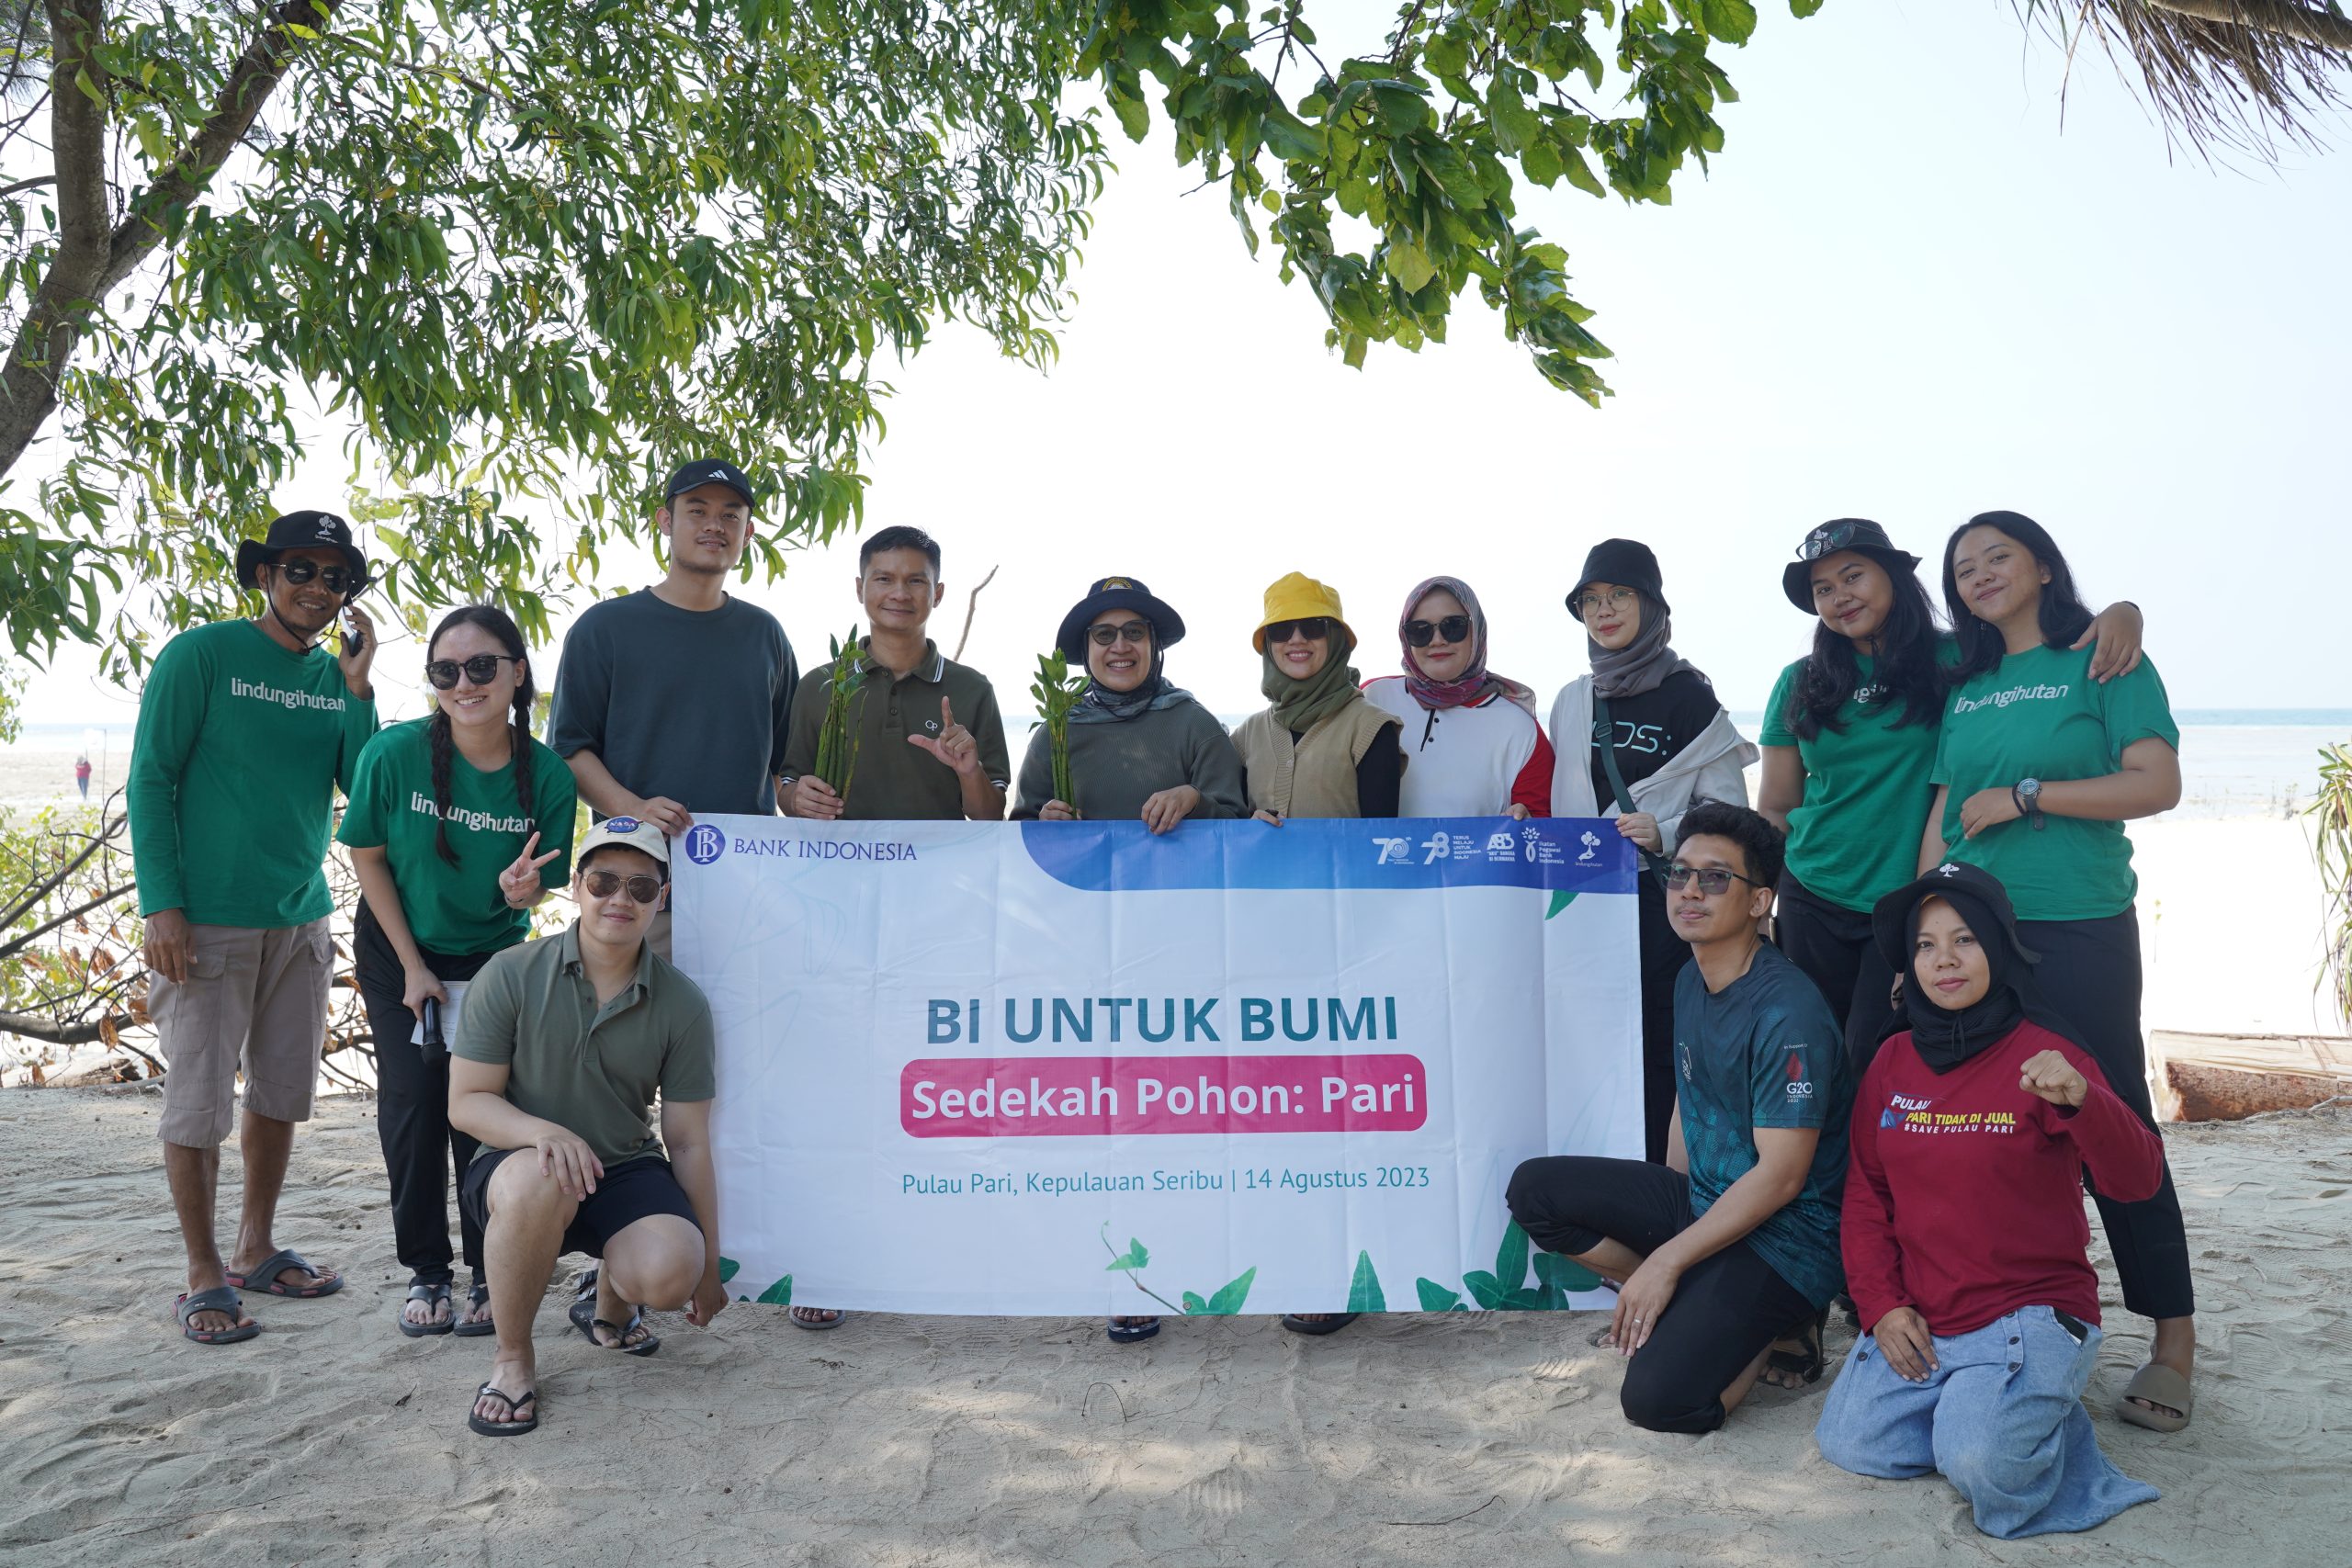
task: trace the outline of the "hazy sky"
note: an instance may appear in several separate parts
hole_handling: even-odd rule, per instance
[[[1729,143],[1706,179],[1690,170],[1669,209],[1531,190],[1520,214],[1566,247],[1617,394],[1598,412],[1545,387],[1475,298],[1458,305],[1450,344],[1413,355],[1375,345],[1362,374],[1326,355],[1315,301],[1245,254],[1217,189],[1191,196],[1162,140],[1121,149],[1055,370],[1040,377],[957,331],[897,373],[888,439],[872,453],[868,527],[917,522],[943,539],[949,596],[939,635],[952,648],[968,586],[997,565],[967,654],[1021,714],[1033,662],[1088,580],[1114,571],[1147,579],[1191,624],[1170,673],[1222,712],[1260,705],[1250,633],[1265,583],[1300,569],[1342,590],[1366,676],[1394,669],[1400,596],[1421,576],[1451,571],[1479,590],[1494,625],[1493,665],[1549,693],[1583,666],[1586,645],[1560,603],[1589,544],[1616,534],[1647,540],[1662,557],[1679,649],[1710,672],[1730,707],[1759,707],[1780,665],[1802,652],[1812,626],[1780,597],[1779,569],[1812,524],[1842,513],[1877,517],[1907,547],[1932,558],[1953,524],[1987,507],[2024,510],[2053,530],[2093,600],[2132,597],[2179,706],[2352,705],[2341,625],[2352,559],[2345,378],[2352,323],[2332,284],[2352,245],[2352,126],[2339,127],[2339,151],[2230,170],[2173,150],[2095,53],[2078,63],[2061,124],[2062,61],[2049,45],[2026,43],[2006,4],[1838,0],[1804,23],[1768,0],[1755,42],[1723,58],[1744,100],[1721,111]],[[854,618],[854,543],[798,556],[786,581],[749,590],[780,615],[807,662]],[[129,721],[91,687],[88,659],[66,658],[28,694],[34,722]],[[1372,47],[1394,7],[1317,3],[1326,58]],[[391,714],[422,712],[415,646],[391,646],[379,668]],[[279,507],[341,504],[333,456]]]

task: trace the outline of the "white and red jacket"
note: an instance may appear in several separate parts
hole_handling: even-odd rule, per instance
[[[1549,816],[1554,750],[1532,712],[1495,691],[1476,704],[1434,710],[1420,705],[1400,675],[1377,678],[1364,684],[1363,694],[1374,705],[1398,717],[1402,727],[1398,740],[1406,761],[1398,815],[1408,818],[1501,816],[1513,802],[1526,807],[1532,817]]]

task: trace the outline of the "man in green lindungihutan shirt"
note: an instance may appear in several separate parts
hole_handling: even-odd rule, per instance
[[[332,974],[331,898],[322,872],[337,786],[348,787],[356,757],[377,726],[369,671],[376,648],[371,621],[354,603],[368,581],[367,564],[340,516],[307,511],[276,518],[264,539],[240,546],[237,579],[265,598],[259,616],[198,626],[170,640],[156,657],[141,697],[126,795],[150,985],[148,1004],[168,1066],[160,1131],[169,1184],[187,1254],[188,1290],[175,1308],[186,1337],[201,1344],[234,1343],[260,1331],[242,1309],[238,1290],[305,1298],[333,1293],[341,1279],[277,1247],[271,1233],[296,1122],[310,1118]],[[238,1072],[246,1079],[240,1137],[245,1181],[238,1240],[224,1264],[213,1231],[220,1149],[232,1124]],[[341,612],[346,623],[339,655],[319,645]]]

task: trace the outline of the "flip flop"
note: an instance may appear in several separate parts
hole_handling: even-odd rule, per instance
[[[1113,1317],[1106,1325],[1106,1336],[1114,1343],[1126,1344],[1138,1343],[1157,1336],[1160,1332],[1161,1319],[1155,1317],[1134,1319],[1124,1322]]]
[[[643,1341],[635,1345],[626,1344],[627,1337],[643,1325],[643,1308],[634,1307],[626,1325],[617,1326],[594,1315],[594,1297],[576,1301],[568,1312],[570,1321],[595,1348],[638,1357],[650,1356],[659,1350],[662,1342],[659,1337],[649,1334]],[[605,1345],[596,1335],[599,1328],[614,1333],[616,1343]]]
[[[2115,1404],[2115,1413],[2121,1420],[2160,1433],[2176,1433],[2187,1427],[2193,1413],[2194,1394],[2189,1381],[2169,1367],[2153,1361],[2138,1370]],[[2178,1414],[2134,1404],[2133,1399],[2144,1399]]]
[[[813,1331],[826,1331],[837,1328],[845,1321],[846,1314],[833,1309],[795,1306],[787,1310],[789,1321],[797,1327]],[[834,1314],[830,1319],[811,1320],[803,1316],[802,1313],[814,1313],[831,1311]]]
[[[226,1285],[181,1295],[175,1300],[174,1312],[185,1338],[201,1345],[224,1345],[249,1340],[261,1333],[261,1325],[255,1322],[236,1323],[243,1314],[241,1299],[234,1289]],[[199,1312],[220,1312],[231,1317],[233,1326],[225,1330],[200,1330],[192,1325],[192,1317]]]
[[[460,1320],[453,1323],[451,1332],[458,1337],[482,1337],[495,1334],[495,1321],[482,1320],[470,1322]],[[469,1292],[468,1311],[477,1311],[489,1301],[490,1293],[486,1282],[477,1274]]]
[[[1327,1336],[1337,1332],[1356,1319],[1361,1314],[1354,1313],[1343,1313],[1319,1316],[1319,1321],[1299,1314],[1284,1314],[1280,1320],[1282,1327],[1295,1333],[1310,1336]]]
[[[290,1249],[282,1249],[250,1270],[229,1270],[226,1275],[229,1285],[234,1289],[291,1299],[315,1299],[337,1292],[344,1287],[343,1278],[312,1267],[300,1255]],[[311,1276],[317,1283],[290,1289],[277,1283],[277,1276],[290,1268]]]
[[[526,1405],[531,1406],[532,1414],[526,1420],[510,1419],[503,1422],[487,1421],[469,1406],[468,1424],[472,1431],[490,1438],[526,1435],[536,1430],[538,1426],[536,1405],[536,1390],[528,1390],[519,1397],[510,1395],[485,1381],[477,1391],[475,1403],[485,1397],[497,1399],[504,1404],[511,1418]]]
[[[1806,1338],[1806,1348],[1802,1351],[1773,1350],[1768,1354],[1766,1369],[1798,1377],[1803,1386],[1809,1387],[1819,1381],[1826,1365],[1822,1344],[1827,1312],[1826,1307],[1811,1320],[1798,1328],[1797,1333]],[[1767,1384],[1785,1388],[1786,1384]]]
[[[406,1315],[404,1304],[396,1317],[396,1325],[403,1336],[413,1337],[445,1335],[452,1332],[456,1325],[452,1319],[446,1318],[436,1321],[430,1318],[422,1323],[412,1322]],[[450,1299],[450,1290],[447,1282],[431,1283],[417,1281],[408,1288],[405,1301],[423,1301],[437,1307],[447,1307]]]

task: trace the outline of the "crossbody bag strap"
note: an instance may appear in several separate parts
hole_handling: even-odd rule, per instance
[[[1613,793],[1620,814],[1634,814],[1636,810],[1615,754],[1613,716],[1608,699],[1596,695],[1594,710],[1606,739],[1599,743],[1605,773]],[[1662,876],[1668,863],[1665,858],[1646,849],[1636,846],[1645,869]]]

